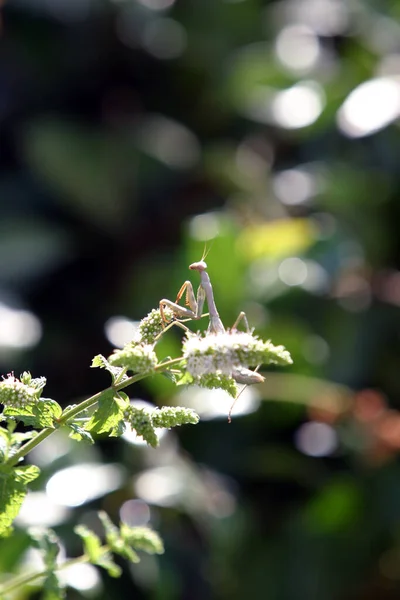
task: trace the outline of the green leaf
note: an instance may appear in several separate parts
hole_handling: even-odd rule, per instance
[[[74,528],[74,532],[83,540],[84,551],[88,556],[90,560],[93,564],[97,564],[98,559],[104,554],[102,547],[101,540],[94,532],[84,525],[79,525]]]
[[[51,399],[42,398],[34,403],[24,405],[22,408],[6,407],[3,413],[6,416],[13,416],[22,421],[26,425],[39,429],[50,427],[54,427],[54,421],[58,419],[62,413],[62,408],[57,402]]]
[[[129,402],[124,399],[121,395],[115,395],[114,391],[110,389],[110,392],[102,396],[99,401],[97,410],[95,411],[85,429],[90,432],[98,434],[110,432],[110,436],[118,436],[122,434],[124,430],[124,412],[129,406]]]
[[[111,521],[106,513],[100,510],[99,517],[105,530],[107,543],[113,552],[125,558],[134,563],[138,563],[140,560],[138,555],[122,537],[119,530]]]
[[[0,427],[0,463],[5,461],[10,455],[11,451],[16,451],[20,447],[22,443],[36,436],[37,432],[33,430],[25,432],[14,432]]]
[[[34,466],[27,466],[14,468],[3,465],[0,468],[0,536],[7,536],[11,531],[11,525],[18,513],[27,492],[26,484],[33,480],[39,475],[40,471],[38,467]]]
[[[110,576],[116,578],[121,576],[122,570],[113,560],[111,555],[109,552],[105,552],[101,558],[96,564],[106,570]]]
[[[26,465],[22,466],[16,467],[13,470],[15,479],[22,483],[27,484],[31,482],[36,479],[40,475],[40,470],[38,466],[32,465]]]
[[[61,584],[59,579],[54,572],[50,572],[45,579],[43,586],[43,591],[42,600],[62,600],[66,598],[66,594],[65,587]]]
[[[183,375],[176,383],[177,386],[188,385],[192,384],[194,380],[192,376],[191,376],[189,372],[185,372]]]
[[[118,577],[121,573],[120,567],[114,563],[110,552],[102,546],[100,538],[92,531],[84,525],[79,525],[74,528],[75,533],[81,537],[83,541],[85,554],[87,554],[92,564],[97,565],[105,569],[113,577]]]
[[[68,423],[65,427],[70,430],[69,437],[74,440],[88,442],[86,443],[95,444],[92,435],[87,431],[79,424],[72,422],[73,423]]]
[[[177,379],[177,374],[167,370],[160,373],[160,374],[169,380],[173,383],[176,383]]]
[[[124,540],[124,541],[137,550],[141,550],[150,554],[164,554],[164,547],[163,542],[157,533],[153,530],[147,527],[131,527],[122,522],[120,530],[121,536]]]
[[[2,428],[0,428],[0,462],[4,462],[7,457],[8,453],[9,445],[9,433],[6,429]]]
[[[122,367],[112,366],[109,362],[104,356],[99,354],[94,357],[92,361],[91,367],[94,368],[99,367],[97,368],[102,368],[108,371],[111,375],[113,384],[117,383],[121,383],[123,381],[128,379],[128,377],[125,373],[126,369]]]

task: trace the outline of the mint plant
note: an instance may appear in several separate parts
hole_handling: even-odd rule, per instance
[[[199,422],[199,416],[190,408],[166,406],[149,410],[132,405],[124,389],[147,377],[164,374],[178,385],[199,385],[209,388],[222,388],[235,398],[240,371],[261,364],[289,365],[293,361],[285,348],[261,340],[253,334],[234,330],[221,333],[194,334],[175,318],[172,310],[166,305],[162,311],[154,309],[140,323],[136,337],[121,349],[117,349],[107,358],[101,355],[95,356],[91,366],[109,371],[112,385],[79,403],[62,409],[56,401],[42,396],[46,381],[45,377],[35,378],[25,371],[18,379],[11,373],[0,382],[0,402],[3,406],[0,429],[0,537],[12,534],[12,524],[20,509],[30,484],[41,472],[37,466],[23,463],[24,457],[47,438],[61,430],[66,430],[71,438],[79,442],[95,443],[97,435],[105,434],[111,437],[121,436],[129,425],[149,446],[156,447],[159,443],[155,428],[170,428]],[[132,562],[139,562],[139,551],[161,554],[163,550],[162,542],[157,533],[146,527],[129,527],[124,523],[115,526],[104,512],[98,515],[104,528],[105,543],[92,531],[83,525],[78,525],[74,531],[82,539],[84,552],[80,557],[68,560],[60,564],[57,560],[59,546],[56,534],[50,530],[36,528],[31,533],[32,542],[42,553],[44,564],[43,571],[25,576],[17,576],[0,585],[0,599],[10,592],[40,578],[43,582],[44,598],[51,599],[64,598],[64,591],[57,575],[59,571],[75,563],[86,562],[102,567],[113,577],[120,576],[120,567],[113,561],[113,554],[119,555]],[[185,329],[181,356],[161,361],[157,355],[157,342],[175,324]],[[21,424],[29,429],[21,432],[17,426]]]

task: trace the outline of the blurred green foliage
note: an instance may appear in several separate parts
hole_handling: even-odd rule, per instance
[[[400,8],[398,1],[336,0],[124,0],[14,0],[3,7],[0,70],[1,165],[0,288],[0,359],[2,372],[29,370],[48,379],[49,396],[66,405],[107,385],[106,376],[88,369],[93,355],[112,351],[103,327],[115,315],[138,321],[165,297],[173,300],[185,278],[197,279],[186,268],[208,248],[209,271],[222,320],[229,327],[242,309],[259,334],[289,348],[295,364],[286,372],[273,371],[254,393],[260,405],[257,412],[245,411],[245,393],[237,402],[238,415],[231,425],[211,411],[199,426],[166,437],[159,452],[118,440],[85,451],[61,439],[36,456],[43,470],[36,491],[62,469],[80,463],[120,469],[118,483],[65,510],[56,528],[70,556],[80,552],[71,527],[80,521],[92,527],[94,510],[100,506],[118,521],[119,508],[134,498],[150,508],[151,521],[165,538],[166,554],[160,559],[144,558],[138,567],[92,588],[92,597],[171,599],[365,600],[398,598],[400,591],[400,471],[397,454],[400,444],[400,272],[399,218]],[[0,573],[18,569],[27,545],[24,527],[48,509],[39,503],[11,537],[0,542]],[[195,392],[180,392],[160,375],[131,391],[135,397],[157,403],[197,403]],[[180,342],[177,331],[163,341],[165,356],[174,354]],[[70,587],[67,598],[76,599],[89,592]],[[219,401],[226,415],[222,397],[208,396],[211,408]],[[19,598],[34,597],[28,589]]]

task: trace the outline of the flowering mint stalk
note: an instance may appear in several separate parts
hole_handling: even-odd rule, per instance
[[[182,407],[164,407],[160,409],[157,408],[152,411],[130,405],[125,411],[124,418],[136,432],[139,435],[152,447],[158,447],[158,439],[155,428],[169,428],[186,424],[197,424],[199,420],[199,416],[193,410]]]
[[[152,344],[163,331],[166,326],[159,309],[153,309],[145,318],[140,321],[138,332],[139,334],[138,341],[144,344]],[[164,316],[167,322],[173,321],[173,311],[166,306],[164,309]]]
[[[186,360],[186,368],[190,375],[196,380],[206,375],[224,375],[230,377],[235,374],[235,370],[263,364],[292,365],[292,360],[288,351],[282,346],[274,346],[270,341],[264,342],[252,334],[238,331],[233,332],[229,331],[223,333],[209,334],[205,336],[199,335],[190,335],[183,345],[183,355]]]
[[[115,350],[113,354],[108,358],[108,362],[113,366],[122,367],[137,373],[147,374],[153,372],[158,362],[157,356],[153,349],[153,346],[148,344],[135,344],[133,341],[124,346],[121,350]]]
[[[44,387],[46,382],[46,378],[32,379],[31,374],[26,372],[21,375],[20,381],[12,374],[8,374],[7,378],[0,382],[0,402],[6,407],[19,409],[31,405],[37,404],[40,397],[41,391]]]

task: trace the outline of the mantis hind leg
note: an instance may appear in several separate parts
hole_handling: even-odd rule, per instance
[[[238,316],[233,325],[231,329],[231,331],[236,331],[240,322],[243,321],[245,325],[246,329],[246,332],[249,333],[251,332],[246,314],[245,312],[241,311]]]

